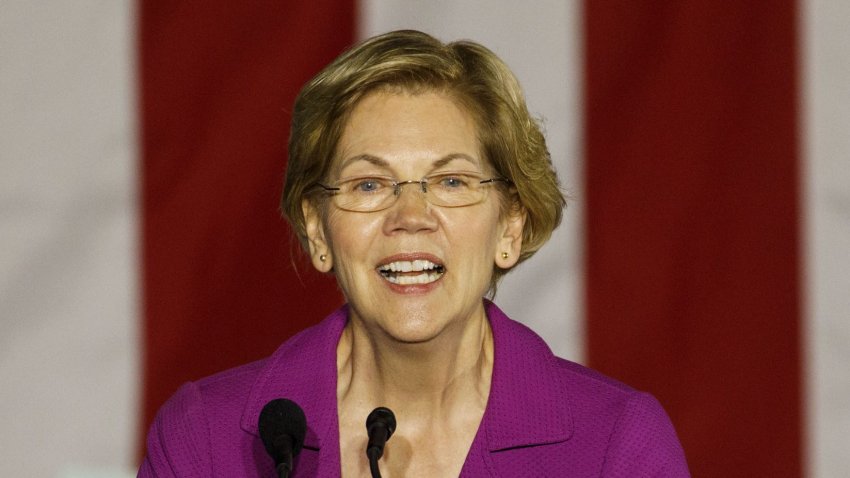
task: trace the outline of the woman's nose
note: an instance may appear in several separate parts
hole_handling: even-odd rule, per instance
[[[388,215],[385,225],[385,232],[390,233],[396,231],[415,232],[432,230],[436,228],[437,222],[433,214],[433,207],[428,201],[426,189],[423,183],[419,181],[406,181],[398,183],[397,195],[395,202],[388,210]]]

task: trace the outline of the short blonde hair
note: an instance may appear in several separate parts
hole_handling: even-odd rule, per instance
[[[549,238],[560,222],[566,201],[559,184],[541,128],[528,111],[520,85],[506,64],[487,48],[473,41],[458,41],[445,44],[421,31],[401,30],[373,37],[346,51],[304,86],[295,101],[289,144],[289,156],[281,207],[303,247],[308,247],[301,200],[319,201],[315,185],[326,180],[335,156],[337,145],[350,114],[359,101],[372,91],[385,90],[414,93],[426,91],[446,92],[475,119],[482,152],[499,176],[512,181],[514,194],[504,196],[509,207],[522,208],[527,212],[519,263],[531,257]],[[494,266],[491,289],[507,271]]]

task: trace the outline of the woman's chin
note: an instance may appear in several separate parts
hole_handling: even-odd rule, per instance
[[[459,307],[451,301],[461,299],[456,293],[454,297],[448,297],[440,291],[447,291],[441,282],[437,290],[431,289],[429,293],[400,294],[393,292],[368,295],[369,300],[359,301],[355,298],[349,297],[352,308],[352,319],[360,322],[368,333],[376,336],[383,336],[401,344],[420,344],[430,342],[447,333],[460,333],[468,322],[479,316],[483,316],[483,305],[479,298],[476,302],[463,296],[463,302],[471,302],[464,307]]]
[[[403,344],[421,344],[429,342],[438,337],[443,330],[446,324],[437,324],[434,320],[418,317],[407,317],[402,320],[390,324],[383,330],[387,335],[396,342]]]

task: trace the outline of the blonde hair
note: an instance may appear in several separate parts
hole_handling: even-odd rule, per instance
[[[528,111],[520,85],[506,64],[487,48],[473,41],[458,41],[445,44],[425,33],[403,29],[373,37],[346,51],[305,85],[295,101],[289,144],[289,156],[281,206],[282,211],[302,245],[306,249],[306,232],[301,200],[318,201],[315,185],[326,180],[341,136],[349,115],[361,99],[371,92],[385,90],[413,93],[435,91],[447,93],[475,119],[483,156],[487,158],[498,175],[512,181],[511,193],[502,194],[507,207],[522,208],[527,212],[519,263],[531,257],[549,238],[560,222],[566,201],[559,184],[541,128]],[[494,266],[491,290],[507,271]]]

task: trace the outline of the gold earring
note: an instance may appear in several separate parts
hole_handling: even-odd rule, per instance
[[[321,262],[325,262],[327,259],[327,255],[323,254],[322,253],[319,257],[319,258]]]
[[[509,253],[507,252],[502,252],[501,255],[502,259],[506,259],[505,260],[509,258]]]

